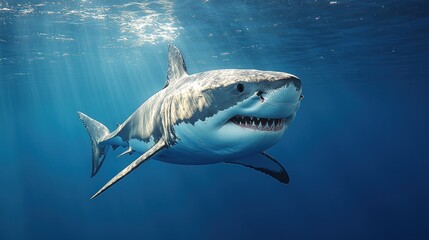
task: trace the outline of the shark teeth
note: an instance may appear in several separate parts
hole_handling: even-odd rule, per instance
[[[235,116],[230,119],[230,122],[232,122],[237,125],[242,127],[247,128],[263,131],[280,131],[284,127],[286,120],[290,117],[286,118],[262,118],[243,116]]]

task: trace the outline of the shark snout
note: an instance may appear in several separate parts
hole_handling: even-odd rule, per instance
[[[287,75],[278,81],[282,83],[281,87],[270,90],[256,93],[261,99],[265,103],[269,105],[285,106],[289,106],[297,104],[302,98],[302,87],[300,79],[294,75],[286,74]]]
[[[293,84],[296,88],[298,90],[302,89],[301,88],[301,80],[297,77],[293,75],[289,74],[288,75],[287,73],[288,77],[284,79],[286,81],[286,85],[288,85]]]

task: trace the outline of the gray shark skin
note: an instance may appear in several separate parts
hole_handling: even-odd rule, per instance
[[[283,166],[264,151],[277,143],[293,120],[303,97],[301,83],[297,77],[288,73],[268,71],[233,69],[216,70],[188,75],[183,57],[178,48],[169,44],[168,55],[168,68],[167,79],[164,88],[149,98],[123,123],[111,132],[102,124],[80,112],[78,114],[90,136],[92,147],[92,177],[98,172],[111,146],[114,150],[120,146],[128,149],[119,155],[132,154],[139,156],[132,163],[120,172],[101,188],[91,199],[96,197],[147,160],[154,159],[169,163],[192,165],[217,163],[224,162],[242,165],[259,171],[269,175],[284,183],[289,183],[289,177]]]

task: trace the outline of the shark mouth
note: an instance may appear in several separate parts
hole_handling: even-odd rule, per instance
[[[248,128],[261,131],[278,131],[282,130],[285,124],[286,119],[284,118],[262,118],[243,116],[233,116],[229,121],[239,126],[244,128]]]

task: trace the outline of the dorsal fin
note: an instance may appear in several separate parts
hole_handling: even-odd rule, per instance
[[[168,86],[171,82],[176,80],[182,77],[183,76],[187,75],[187,71],[185,63],[182,55],[179,49],[176,47],[172,45],[168,45],[168,65],[167,80],[164,86],[164,88]]]

